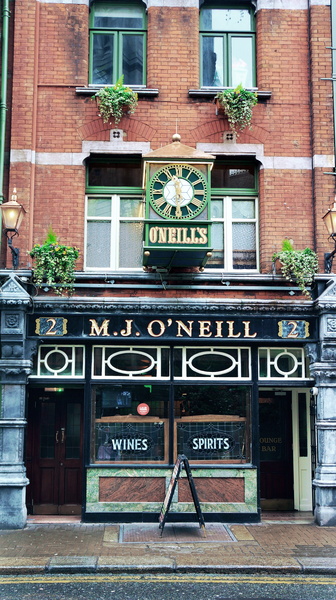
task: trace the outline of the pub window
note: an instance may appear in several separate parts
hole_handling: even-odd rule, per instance
[[[251,389],[246,386],[231,386],[219,385],[215,386],[203,385],[192,386],[188,385],[175,386],[174,392],[175,404],[175,431],[177,450],[177,454],[185,454],[191,462],[248,462],[250,458],[250,417]]]
[[[128,383],[117,385],[101,385],[93,386],[92,393],[92,404],[93,410],[92,421],[93,427],[91,439],[91,457],[93,462],[104,463],[108,462],[137,463],[157,463],[168,462],[168,413],[169,387],[165,385],[133,385]]]
[[[259,348],[259,379],[305,379],[307,376],[306,361],[303,348]]]
[[[72,346],[64,345],[41,345],[38,350],[37,358],[35,359],[33,372],[30,377],[77,378],[84,378],[84,372],[85,347],[77,345]]]
[[[235,87],[240,84],[247,88],[255,86],[255,23],[252,6],[249,2],[233,7],[222,2],[213,0],[204,3],[200,11],[201,77],[201,87]]]
[[[92,462],[105,464],[120,463],[150,464],[175,462],[178,454],[185,454],[192,463],[246,463],[251,461],[250,449],[251,443],[250,425],[251,403],[251,390],[250,386],[206,385],[174,385],[151,383],[142,384],[129,382],[110,384],[92,385],[92,417],[91,458]]]
[[[90,84],[105,85],[114,84],[123,75],[125,85],[145,85],[146,29],[146,17],[144,4],[140,1],[115,1],[95,0],[92,5],[90,16]]]
[[[118,270],[137,269],[142,267],[143,234],[144,220],[144,203],[141,186],[141,162],[139,158],[112,156],[105,160],[94,158],[88,162],[87,171],[86,222],[85,265],[86,270]]]

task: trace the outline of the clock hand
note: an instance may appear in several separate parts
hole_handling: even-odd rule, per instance
[[[176,206],[176,213],[175,213],[178,218],[182,217],[181,202],[183,198],[180,181],[179,180],[176,176],[173,176],[172,179],[173,180],[176,194],[175,198]]]

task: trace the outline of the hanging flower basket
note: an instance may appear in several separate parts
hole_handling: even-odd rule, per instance
[[[272,261],[275,266],[276,261],[279,261],[282,275],[289,281],[295,281],[303,294],[310,297],[311,295],[308,287],[313,283],[315,274],[318,272],[318,258],[316,253],[308,247],[303,250],[294,250],[289,240],[284,240],[283,245],[283,249],[279,252],[273,254]]]
[[[217,110],[222,109],[227,117],[231,129],[237,133],[239,131],[247,127],[251,128],[252,112],[253,106],[255,106],[258,101],[256,92],[252,92],[243,88],[244,86],[240,85],[233,89],[229,89],[219,92],[214,99],[216,104]]]
[[[79,256],[79,252],[78,248],[60,244],[52,230],[49,230],[48,236],[43,244],[35,244],[29,254],[35,261],[34,274],[33,280],[39,288],[44,284],[50,287],[59,295],[72,293],[75,277],[74,273],[75,269],[75,262]]]
[[[97,102],[99,114],[103,119],[104,123],[110,122],[110,119],[114,119],[115,125],[119,123],[125,112],[134,113],[138,102],[138,95],[130,88],[123,85],[123,75],[113,86],[105,86],[98,91],[93,98]]]

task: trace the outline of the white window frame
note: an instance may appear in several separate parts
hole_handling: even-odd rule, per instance
[[[310,378],[307,366],[307,360],[305,355],[304,348],[294,347],[260,347],[258,350],[258,377],[259,381],[302,381]],[[281,372],[277,365],[278,357],[284,354],[288,354],[292,356],[294,361],[294,367],[293,371],[300,368],[302,372],[302,376],[296,377],[291,376],[292,372]],[[266,376],[261,376],[261,370],[260,355],[262,351],[266,353],[266,364],[267,372]],[[278,376],[271,376],[271,370],[272,366],[278,372]],[[293,351],[300,354],[299,358],[294,355]],[[272,352],[276,352],[278,353],[273,359]]]
[[[144,199],[142,195],[138,194],[127,193],[117,194],[109,194],[96,192],[85,195],[85,225],[84,248],[84,270],[90,272],[123,271],[141,271],[143,266],[123,267],[119,266],[120,262],[120,226],[121,222],[142,222],[144,227],[145,216]],[[87,224],[91,221],[110,222],[110,258],[108,267],[87,266],[87,244],[88,240],[87,231]],[[107,217],[88,216],[88,203],[90,198],[109,198],[111,201],[111,215]],[[120,200],[123,198],[132,198],[140,200],[143,204],[143,217],[121,217],[120,212]]]
[[[155,380],[170,381],[170,370],[172,366],[168,363],[169,373],[166,377],[161,374],[162,360],[162,349],[169,350],[169,346],[126,346],[94,345],[92,348],[92,364],[91,377],[93,381],[106,380],[104,381],[118,379],[143,381],[144,380]],[[139,371],[128,371],[115,369],[115,375],[110,373],[106,374],[106,367],[113,370],[109,362],[111,356],[121,354],[133,354],[141,354],[150,358],[152,362],[150,367],[145,369],[141,374]],[[95,350],[101,351],[102,355],[101,370],[99,376],[95,372]],[[154,351],[155,357],[150,356],[147,350]],[[157,374],[153,376],[152,369],[156,368]],[[114,353],[107,357],[110,352]],[[150,371],[149,375],[146,371]]]
[[[29,375],[30,378],[40,378],[45,379],[49,378],[58,379],[83,379],[85,376],[85,345],[44,345],[39,346],[38,350],[36,374]],[[61,370],[53,370],[48,368],[46,360],[49,355],[54,352],[59,352],[64,354],[66,350],[70,350],[71,357],[65,356],[66,359],[65,368]],[[82,349],[82,355],[83,359],[81,373],[76,375],[76,349]],[[64,371],[68,364],[71,368],[71,374],[64,374]],[[41,350],[48,351],[45,358],[41,358]],[[41,367],[43,367],[50,372],[41,374]]]
[[[207,381],[225,381],[229,380],[250,381],[252,377],[251,362],[251,347],[232,347],[228,346],[208,347],[193,346],[183,347],[175,346],[174,350],[180,350],[182,358],[182,372],[181,376],[174,375],[174,381],[184,380],[189,381],[197,380],[206,382]],[[219,354],[228,357],[232,360],[232,368],[228,369],[221,373],[215,372],[206,374],[193,366],[193,360],[198,357],[207,354]],[[242,361],[241,352],[242,350],[247,351],[249,364],[248,365],[248,375],[245,377],[242,376]],[[236,376],[232,375],[232,370],[237,367],[238,373]],[[194,371],[195,375],[188,375],[188,367],[190,371]],[[187,352],[194,351],[191,355],[187,359]],[[237,360],[233,356],[233,351],[237,353]]]
[[[254,273],[259,272],[259,214],[258,197],[255,195],[251,196],[239,195],[227,195],[213,194],[210,201],[218,200],[222,200],[223,204],[223,217],[211,217],[211,223],[222,223],[224,232],[224,265],[208,269],[211,271],[219,272],[246,273]],[[252,269],[237,269],[233,268],[232,227],[234,223],[255,223],[256,245],[256,268]],[[236,218],[232,218],[232,202],[238,200],[253,200],[255,204],[255,217],[250,219]]]

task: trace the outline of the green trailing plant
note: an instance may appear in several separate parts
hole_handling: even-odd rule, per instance
[[[223,109],[227,117],[231,129],[237,133],[238,131],[247,127],[251,128],[252,112],[253,107],[258,103],[257,94],[246,89],[240,84],[234,89],[229,89],[218,92],[215,99]]]
[[[281,251],[274,253],[272,259],[274,264],[278,259],[281,264],[281,270],[282,274],[287,280],[296,282],[304,295],[311,296],[307,286],[312,285],[315,275],[318,271],[318,258],[316,253],[308,247],[303,250],[295,250],[290,240],[286,239],[283,242]]]
[[[114,86],[106,86],[102,88],[95,94],[94,98],[97,102],[98,106],[99,114],[103,119],[104,123],[107,123],[113,117],[116,126],[119,123],[126,109],[130,114],[134,113],[138,102],[138,95],[129,87],[123,85],[123,76],[121,76]]]
[[[57,240],[57,236],[50,226],[45,242],[41,245],[36,243],[29,254],[35,261],[34,274],[34,281],[39,288],[44,284],[54,289],[57,294],[72,293],[74,281],[75,261],[79,256],[79,252],[78,248],[60,244]]]

